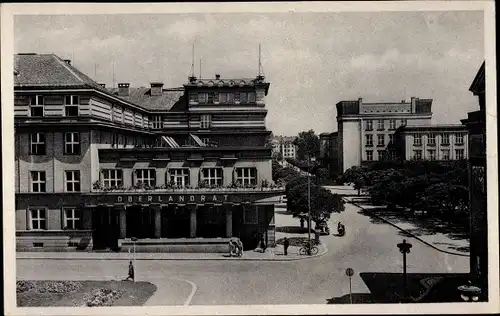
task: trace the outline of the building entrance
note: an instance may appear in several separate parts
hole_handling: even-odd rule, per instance
[[[161,237],[168,238],[190,238],[190,211],[187,207],[183,206],[178,206],[172,205],[162,209],[161,213],[162,229],[161,233]]]
[[[94,209],[92,213],[93,242],[93,248],[97,250],[110,249],[115,250],[118,248],[119,228],[119,214],[117,210],[111,208],[103,207],[99,207]]]
[[[199,206],[196,213],[197,221],[197,231],[196,236],[198,237],[207,238],[226,237],[226,216],[224,207],[214,206]]]
[[[126,237],[129,238],[135,237],[136,238],[155,238],[155,225],[154,218],[155,214],[153,209],[146,207],[136,206],[132,206],[126,208]]]

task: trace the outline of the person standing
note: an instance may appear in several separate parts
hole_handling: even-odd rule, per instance
[[[283,242],[284,248],[284,255],[287,256],[289,245],[289,241],[287,237],[284,238],[284,244]]]
[[[129,266],[128,272],[128,276],[126,280],[127,280],[131,279],[134,283],[135,282],[134,273],[134,267],[132,261],[130,261]]]
[[[260,240],[261,247],[263,254],[266,250],[266,247],[264,239],[264,237],[262,234]]]

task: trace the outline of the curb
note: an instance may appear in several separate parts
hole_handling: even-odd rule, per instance
[[[136,261],[161,260],[162,261],[264,261],[271,262],[276,261],[280,262],[293,261],[303,260],[315,258],[325,255],[328,251],[327,247],[323,244],[323,249],[324,250],[313,256],[307,256],[295,258],[286,259],[262,258],[239,258],[235,257],[231,258],[135,258]],[[75,256],[66,258],[58,257],[45,257],[31,256],[27,256],[19,257],[16,256],[16,260],[113,260],[130,261],[130,258],[115,258],[97,257],[93,258],[85,257],[81,257]]]
[[[382,217],[364,208],[358,204],[354,202],[344,199],[345,202],[354,205],[359,208],[377,218],[387,223],[408,235],[416,239],[430,247],[440,252],[452,255],[465,257],[469,257],[471,256],[466,254],[460,253],[452,252],[445,250],[439,248],[426,241],[412,233],[402,228]]]

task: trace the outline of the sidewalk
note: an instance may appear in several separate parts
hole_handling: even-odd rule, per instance
[[[399,229],[405,235],[412,237],[441,252],[453,255],[469,257],[469,241],[462,238],[453,239],[445,234],[436,232],[431,234],[426,234],[424,229],[416,224],[406,220],[397,218],[392,218],[383,214],[379,214],[370,210],[379,208],[382,206],[367,205],[363,203],[361,199],[356,198],[344,197],[345,201],[354,205],[370,214],[370,215],[379,219]]]
[[[324,255],[328,251],[325,245],[320,244],[318,254],[314,256],[299,255],[299,247],[289,246],[287,257],[283,255],[283,247],[279,246],[275,248],[268,248],[265,253],[254,251],[245,251],[243,257],[230,257],[225,253],[136,253],[135,260],[233,260],[240,261],[244,260],[249,261],[290,261],[301,260]],[[128,253],[124,253],[108,252],[104,253],[90,252],[17,252],[16,257],[18,260],[29,259],[64,260],[131,260],[132,255]]]

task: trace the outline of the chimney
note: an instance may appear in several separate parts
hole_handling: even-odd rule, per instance
[[[151,88],[151,96],[161,96],[163,91],[163,88],[164,84],[160,82],[152,82],[151,84],[150,82]]]
[[[120,96],[129,96],[129,88],[130,84],[128,83],[118,83],[118,89],[119,87],[118,94]]]
[[[411,97],[411,113],[416,113],[416,101],[419,99],[415,97]]]
[[[69,65],[71,65],[71,60],[69,59],[64,59],[64,62],[68,64]]]
[[[107,87],[106,86],[105,83],[100,83],[99,85],[103,88]]]
[[[220,78],[220,74],[215,74],[215,77],[218,81]]]

